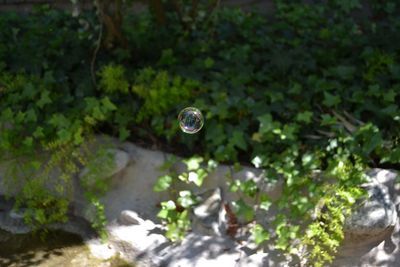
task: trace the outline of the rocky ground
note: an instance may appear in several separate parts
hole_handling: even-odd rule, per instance
[[[256,250],[251,240],[243,233],[241,242],[234,241],[226,234],[227,220],[224,212],[223,203],[238,197],[228,191],[224,176],[233,169],[229,166],[220,165],[206,180],[204,186],[198,193],[204,199],[192,215],[194,226],[190,234],[179,244],[172,244],[162,235],[164,228],[157,220],[158,204],[169,197],[163,194],[151,191],[158,177],[164,173],[157,168],[168,158],[163,152],[144,149],[130,143],[123,143],[113,140],[115,148],[111,150],[115,157],[115,168],[109,175],[111,189],[102,200],[106,205],[106,213],[109,224],[107,228],[109,239],[105,244],[87,234],[80,222],[67,226],[73,231],[84,235],[91,252],[95,257],[106,259],[119,255],[128,261],[142,267],[179,267],[244,266],[248,267],[281,266],[296,266],[295,262],[290,262],[268,244],[261,250]],[[400,189],[398,181],[398,173],[390,170],[374,169],[368,171],[369,181],[364,185],[369,195],[353,213],[352,217],[347,219],[345,229],[345,241],[333,266],[400,266],[400,227],[398,219],[398,212],[400,200]],[[0,227],[12,232],[27,231],[26,226],[11,221],[19,218],[9,210],[10,203],[4,201],[0,205]],[[94,209],[83,199],[81,188],[76,188],[73,201],[75,208],[75,217],[81,220],[90,220]],[[263,173],[258,169],[245,167],[239,172],[232,174],[239,179],[253,179],[257,182],[261,180]],[[273,198],[279,197],[283,184],[278,182],[274,184],[264,185],[264,189]],[[177,171],[183,166],[176,165]],[[83,168],[82,173],[87,172]]]

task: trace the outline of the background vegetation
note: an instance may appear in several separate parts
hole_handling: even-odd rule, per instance
[[[82,152],[82,148],[93,133],[105,133],[148,146],[152,145],[185,157],[197,156],[187,160],[188,171],[184,174],[172,174],[161,178],[154,190],[171,190],[176,183],[194,183],[199,187],[217,162],[251,164],[266,171],[266,181],[285,179],[283,196],[274,203],[291,216],[278,215],[273,220],[273,232],[268,233],[263,222],[254,222],[253,235],[258,245],[271,238],[278,248],[295,255],[302,255],[311,264],[322,266],[331,260],[343,236],[342,227],[344,218],[362,192],[360,188],[366,168],[377,167],[400,169],[400,47],[400,5],[394,1],[351,1],[337,0],[326,3],[305,4],[300,1],[275,0],[275,15],[271,18],[235,9],[218,8],[218,1],[171,1],[166,4],[161,1],[151,1],[151,12],[137,15],[123,14],[120,1],[97,2],[97,12],[82,13],[77,16],[43,7],[37,9],[27,17],[5,12],[0,15],[0,138],[1,159],[13,161],[9,177],[23,177],[17,181],[10,179],[10,190],[18,192],[17,205],[30,207],[26,220],[40,227],[49,223],[67,219],[69,186],[80,166],[91,164],[90,152]],[[187,215],[197,200],[188,192],[177,192],[170,201],[163,203],[160,217],[168,223],[167,237],[178,241],[191,226]],[[252,182],[231,181],[231,188],[257,200],[256,205],[249,205],[244,199],[230,204],[243,225],[253,221],[255,212],[267,210],[273,201]],[[198,135],[186,135],[179,130],[175,116],[185,106],[195,106],[205,114],[205,127]],[[95,187],[87,188],[88,197],[101,213],[103,209],[97,197],[108,188],[99,182]],[[60,166],[62,175],[50,190],[47,186],[51,172]],[[100,230],[106,219],[99,215],[100,221],[92,223]],[[42,158],[37,156],[37,151],[47,151]],[[192,171],[197,179],[187,179]],[[203,167],[202,161],[210,163]]]

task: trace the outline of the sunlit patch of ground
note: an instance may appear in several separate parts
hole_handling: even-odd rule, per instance
[[[6,232],[0,230],[0,266],[5,267],[29,267],[33,266],[46,267],[127,267],[133,267],[122,260],[118,258],[113,258],[109,260],[103,260],[97,259],[92,256],[80,237],[76,235],[59,231],[50,233],[44,241],[37,235],[28,234],[20,235],[12,235]]]

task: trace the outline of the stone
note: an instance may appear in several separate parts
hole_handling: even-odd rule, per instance
[[[9,217],[12,219],[17,220],[23,220],[24,216],[25,209],[19,210],[20,211],[12,209],[9,213]]]
[[[222,192],[221,188],[217,187],[217,188],[213,190],[209,190],[197,196],[201,199],[200,204],[196,206],[193,210],[192,229],[194,232],[201,233],[208,235],[223,235],[227,227],[226,222],[224,215]]]
[[[29,226],[24,223],[23,214],[25,210],[18,211],[12,210],[8,210],[10,211],[0,212],[0,229],[1,229],[13,234],[25,234],[30,232],[33,230],[31,226]]]
[[[114,226],[109,229],[109,243],[100,248],[100,244],[93,241],[89,242],[89,247],[93,254],[101,256],[102,251],[106,251],[107,257],[112,257],[109,251],[114,251],[126,260],[142,267],[175,267],[179,266],[184,267],[218,267],[222,266],[263,267],[263,257],[246,257],[244,252],[240,249],[240,245],[229,238],[218,236],[207,236],[196,233],[189,233],[180,244],[174,244],[170,242],[162,235],[161,225],[146,223],[142,225],[120,226]]]
[[[86,240],[86,245],[89,247],[91,254],[95,257],[99,259],[108,260],[115,256],[117,252],[114,248],[107,243],[100,241],[102,240],[96,239],[92,239],[87,241]]]
[[[134,210],[139,213],[143,217],[156,222],[159,220],[156,216],[159,210],[159,203],[168,200],[169,196],[167,192],[154,192],[153,188],[159,177],[168,173],[158,168],[168,159],[169,155],[159,151],[155,151],[142,148],[129,142],[121,144],[117,144],[118,147],[129,154],[131,162],[118,177],[118,179],[113,179],[113,185],[102,200],[106,204],[106,215],[109,220],[113,220],[118,218],[122,210]],[[224,201],[238,200],[238,195],[229,191],[227,184],[226,174],[230,174],[232,178],[244,181],[251,179],[264,188],[269,197],[272,199],[278,198],[282,191],[283,183],[279,182],[269,184],[263,182],[264,176],[263,171],[255,168],[245,167],[239,172],[234,172],[230,166],[220,164],[217,168],[206,177],[201,188],[191,185],[186,185],[181,183],[182,187],[178,190],[190,190],[195,194],[201,194],[205,191],[211,192],[219,187],[224,193]],[[178,173],[184,170],[182,165],[178,164],[175,170]],[[254,199],[249,199],[247,203],[251,204]]]
[[[202,202],[197,206],[193,209],[193,212],[196,217],[204,221],[207,221],[210,217],[214,217],[217,216],[222,204],[222,194],[221,187],[220,189],[219,187],[212,191],[207,191],[201,195],[200,194],[200,198],[202,198]]]
[[[135,212],[130,210],[125,210],[121,212],[118,222],[122,225],[136,225],[141,224],[145,221]]]
[[[399,179],[400,177],[397,171],[391,170],[375,168],[373,168],[366,173],[370,182],[375,182],[383,185],[386,186],[389,192],[391,199],[394,203],[396,205],[400,203],[400,194]]]
[[[101,173],[101,175],[103,179],[111,177],[122,171],[128,165],[130,158],[129,159],[129,154],[119,149],[107,149],[106,151],[106,155],[97,159],[95,159],[97,165],[102,166],[110,164],[107,161],[111,159],[110,158],[114,161],[111,164],[110,168],[108,169],[103,173]],[[85,167],[81,172],[79,176],[81,178],[89,176],[87,180],[89,184],[89,186],[95,183],[95,178],[90,178],[90,172],[89,168]],[[98,178],[100,177],[95,177]]]
[[[381,237],[382,241],[388,229],[392,229],[397,221],[397,212],[394,204],[391,200],[388,188],[371,177],[371,182],[365,185],[364,186],[369,196],[361,198],[356,204],[356,207],[353,211],[350,217],[346,219],[344,227],[344,232],[347,239],[359,245],[363,244],[365,242],[371,242]]]

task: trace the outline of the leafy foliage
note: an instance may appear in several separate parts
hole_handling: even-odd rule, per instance
[[[193,184],[197,187],[201,187],[208,174],[216,168],[217,164],[214,160],[208,160],[207,166],[202,166],[201,163],[205,160],[201,157],[196,157],[196,156],[184,161],[187,171],[179,174],[179,175],[173,171],[173,166],[178,160],[174,157],[169,158],[161,168],[161,170],[169,170],[169,174],[160,177],[154,186],[153,190],[157,192],[168,191],[171,199],[167,201],[161,202],[161,209],[158,215],[166,224],[166,237],[173,241],[179,241],[183,239],[191,224],[189,215],[194,205],[198,204],[199,199],[189,190],[182,190],[178,191],[177,189],[180,184],[188,185]]]
[[[178,185],[202,186],[214,163],[204,167],[204,161],[212,158],[219,162],[252,164],[265,171],[264,184],[282,179],[285,186],[280,199],[272,200],[255,181],[243,182],[228,178],[230,189],[241,196],[231,206],[243,223],[253,223],[252,237],[259,246],[268,240],[287,253],[300,254],[310,265],[323,266],[330,262],[342,238],[343,215],[347,215],[356,199],[363,194],[359,189],[365,169],[373,166],[399,168],[400,156],[400,56],[398,46],[400,39],[398,15],[400,6],[394,1],[350,1],[338,0],[321,3],[305,4],[300,1],[276,0],[274,19],[235,9],[219,9],[204,15],[205,5],[194,7],[190,1],[179,1],[182,16],[171,6],[161,3],[167,23],[162,24],[154,13],[125,17],[117,39],[128,43],[113,50],[100,49],[97,58],[98,88],[92,85],[90,69],[95,41],[99,33],[93,14],[81,14],[77,19],[57,11],[41,9],[29,16],[0,15],[0,39],[8,41],[0,43],[0,141],[1,157],[13,161],[9,177],[26,177],[17,182],[10,180],[10,191],[26,192],[18,198],[19,205],[29,205],[35,212],[27,217],[41,223],[62,220],[68,202],[56,188],[68,183],[80,165],[90,165],[88,154],[82,157],[78,150],[93,133],[105,132],[123,139],[144,140],[191,157],[195,153],[201,157],[186,158],[187,171],[180,173],[171,172],[160,178],[153,190],[170,192],[170,199],[161,204],[160,218],[166,222],[168,238],[180,240],[190,228],[189,215],[197,200],[189,190],[177,190]],[[199,134],[189,136],[179,132],[176,116],[184,106],[197,106],[205,116],[206,124]],[[270,226],[255,220],[257,212],[266,212],[273,204],[281,211]],[[45,189],[50,171],[61,165],[63,175],[52,190]],[[98,211],[103,210],[96,197],[108,187],[100,181],[88,196]],[[46,149],[45,159],[38,159],[32,152]],[[104,224],[104,217],[95,224],[100,227]],[[255,206],[248,199],[256,200]]]

